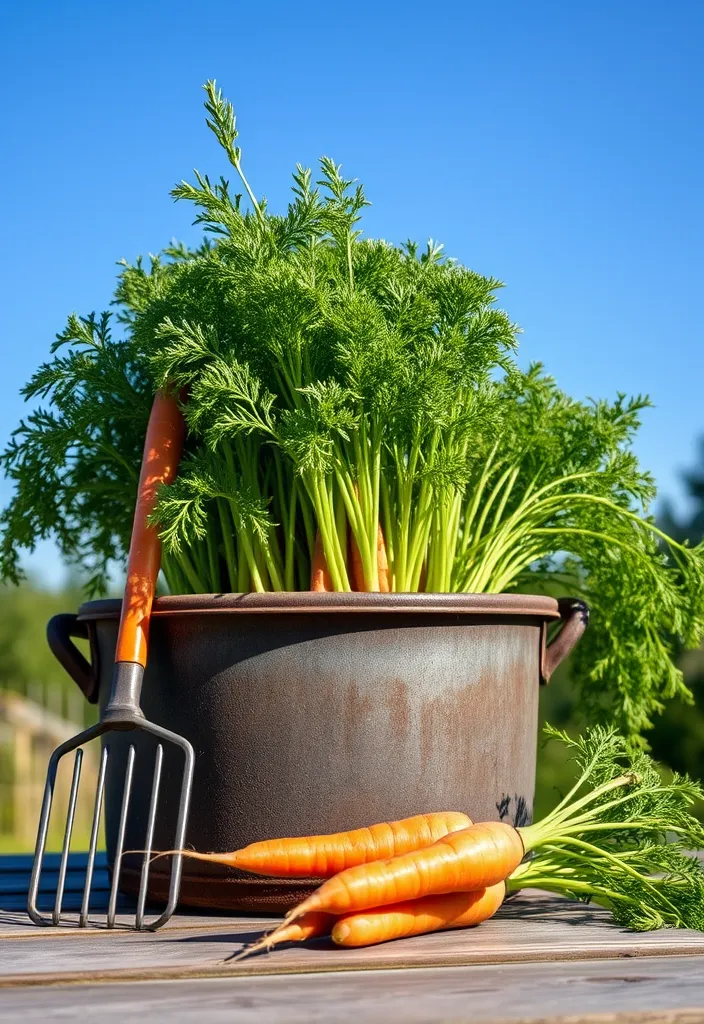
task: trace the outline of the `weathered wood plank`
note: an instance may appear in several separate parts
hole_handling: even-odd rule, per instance
[[[323,940],[288,947],[235,963],[223,963],[223,958],[257,938],[273,921],[247,918],[204,918],[195,926],[183,928],[184,917],[175,918],[165,930],[157,933],[61,931],[61,939],[43,929],[26,928],[0,945],[0,986],[52,984],[62,980],[136,980],[268,974],[312,973],[456,965],[675,956],[702,954],[702,972],[704,976],[704,934],[672,930],[635,934],[612,925],[605,911],[544,894],[525,892],[501,909],[497,916],[480,927],[414,937],[362,950],[342,950]]]
[[[158,983],[14,989],[3,991],[0,1001],[0,1023],[22,1020],[26,1024],[59,1018],[111,1024],[137,1018],[180,1024],[187,1021],[206,1020],[211,1024],[358,1024],[359,1020],[392,1024],[437,1024],[442,1021],[457,1024],[620,1024],[699,1024],[704,1018],[704,974],[698,957],[639,961],[525,964],[376,972],[370,974],[338,973],[316,976],[223,979],[207,981],[172,981],[168,986]]]

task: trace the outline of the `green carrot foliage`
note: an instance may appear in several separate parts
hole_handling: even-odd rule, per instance
[[[526,849],[537,851],[514,872],[508,883],[510,889],[533,886],[607,907],[619,924],[640,931],[663,927],[682,927],[704,930],[704,864],[690,852],[704,848],[704,827],[691,811],[692,805],[704,796],[700,785],[676,773],[669,782],[663,779],[654,762],[642,751],[634,750],[616,730],[594,727],[576,740],[548,726],[547,735],[571,747],[578,774],[573,788],[543,820],[520,830]]]

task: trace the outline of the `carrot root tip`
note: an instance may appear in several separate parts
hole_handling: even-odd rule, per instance
[[[253,954],[263,951],[270,951],[272,944],[269,940],[269,936],[266,937],[248,946],[246,946],[241,950],[225,958],[222,962],[234,962],[245,958]]]
[[[243,949],[231,954],[223,959],[222,963],[235,962],[243,959],[255,951],[253,948],[248,947],[244,947]]]

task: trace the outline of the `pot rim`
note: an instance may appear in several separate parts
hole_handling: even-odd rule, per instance
[[[326,614],[391,613],[478,614],[484,616],[524,616],[547,621],[558,620],[560,616],[557,599],[531,594],[379,593],[337,592],[325,593],[297,591],[293,592],[172,595],[160,597],[154,601],[152,615],[156,617],[196,614],[252,614],[263,613]],[[115,598],[83,602],[78,611],[78,621],[88,621],[119,618],[122,600]]]

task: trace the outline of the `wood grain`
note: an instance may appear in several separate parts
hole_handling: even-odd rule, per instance
[[[638,961],[574,963],[551,963],[428,969],[279,977],[160,982],[24,988],[3,991],[0,1001],[0,1023],[22,1020],[24,1024],[57,1019],[114,1024],[137,1019],[178,1024],[188,1021],[206,1021],[210,1024],[352,1024],[382,1022],[386,1024],[554,1024],[699,1024],[704,1018],[704,974],[700,958],[681,957]]]
[[[0,950],[0,986],[7,987],[73,982],[218,977],[384,970],[461,965],[536,963],[558,961],[704,955],[704,934],[672,930],[633,934],[611,924],[607,913],[599,908],[572,903],[555,896],[527,891],[505,905],[496,917],[477,928],[435,933],[387,943],[367,949],[351,950],[335,948],[328,939],[285,947],[235,963],[223,963],[224,958],[260,936],[276,919],[226,918],[200,918],[190,924],[179,914],[162,932],[141,934],[130,930],[98,931],[38,929],[24,924],[6,931]]]

